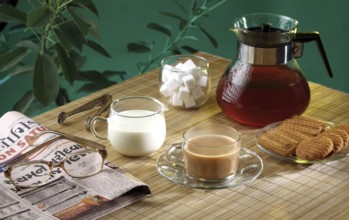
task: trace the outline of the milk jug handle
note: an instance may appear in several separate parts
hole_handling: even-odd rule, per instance
[[[93,117],[91,123],[91,131],[94,136],[100,139],[104,140],[108,140],[108,137],[106,136],[101,135],[96,129],[96,123],[99,121],[104,123],[108,123],[108,119],[100,116],[95,116],[97,117]]]
[[[324,63],[328,73],[331,78],[333,77],[333,75],[328,59],[323,45],[319,33],[314,31],[315,32],[304,32],[296,33],[296,35],[293,41],[296,42],[303,43],[312,41],[316,41],[317,46],[321,55],[323,62]]]

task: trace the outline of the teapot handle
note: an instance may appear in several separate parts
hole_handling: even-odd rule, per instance
[[[319,32],[303,32],[299,33],[296,33],[296,35],[293,41],[297,44],[298,43],[304,44],[305,42],[316,41],[318,49],[319,49],[322,59],[326,67],[328,73],[331,78],[333,77],[333,75],[327,56],[324,47],[320,38],[320,36]]]

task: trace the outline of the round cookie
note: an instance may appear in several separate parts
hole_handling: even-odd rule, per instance
[[[333,142],[329,138],[321,136],[317,136],[312,138],[306,139],[300,142],[297,147],[296,150],[296,156],[301,159],[308,160],[314,160],[323,159],[332,152],[333,148]]]
[[[338,134],[334,132],[328,131],[330,132],[324,132],[319,135],[322,136],[330,138],[333,143],[333,153],[337,153],[341,151],[344,146],[344,142],[342,137]]]
[[[340,135],[343,139],[343,143],[344,141],[343,145],[344,145],[342,149],[344,149],[348,146],[349,140],[349,136],[347,132],[343,130],[336,127],[332,127],[334,128],[331,128],[323,132],[323,133],[327,133],[329,132],[334,133]]]
[[[349,136],[349,124],[341,124],[339,125],[334,126],[335,129],[340,129],[346,131]]]

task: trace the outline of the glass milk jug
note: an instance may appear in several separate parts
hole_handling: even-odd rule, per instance
[[[221,78],[218,84],[216,94],[217,101],[224,114],[237,121],[246,124],[254,126],[262,126],[291,117],[292,115],[301,114],[305,111],[310,101],[310,91],[309,86],[295,58],[302,56],[303,42],[316,41],[329,75],[332,77],[332,73],[318,32],[297,33],[297,21],[291,18],[281,15],[262,13],[244,15],[236,19],[231,30],[237,35],[238,41],[238,49],[237,59],[228,68]]]

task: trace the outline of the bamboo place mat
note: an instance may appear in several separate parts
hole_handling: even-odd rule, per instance
[[[94,137],[84,129],[84,119],[90,112],[84,113],[68,118],[62,126],[57,123],[57,116],[59,112],[75,108],[87,101],[106,93],[111,93],[114,99],[127,96],[144,95],[160,99],[158,83],[159,77],[159,69],[155,69],[149,72],[120,83],[35,117],[35,120],[50,128],[88,138],[106,145],[108,149],[108,159],[123,170],[148,184],[152,191],[152,195],[138,202],[110,214],[102,219],[247,219],[349,219],[349,158],[324,164],[306,165],[300,165],[284,162],[271,157],[257,148],[255,141],[255,136],[259,129],[237,123],[223,115],[215,100],[215,92],[217,83],[230,61],[226,59],[201,52],[197,54],[209,60],[212,79],[212,91],[208,102],[197,110],[185,110],[171,109],[165,113],[167,125],[167,136],[163,147],[157,152],[147,157],[133,158],[122,156],[113,149],[107,141],[102,141]],[[211,190],[205,190],[193,189],[172,183],[158,174],[155,167],[156,160],[164,151],[169,144],[181,141],[182,132],[189,127],[200,123],[215,123],[229,125],[239,130],[242,134],[242,146],[255,152],[260,155],[264,163],[264,169],[262,174],[259,178],[244,185],[227,189]],[[314,83],[310,83],[312,95],[311,103],[304,115],[314,118],[335,123],[349,123],[349,95]]]

